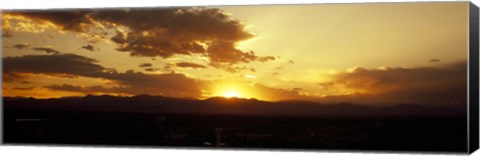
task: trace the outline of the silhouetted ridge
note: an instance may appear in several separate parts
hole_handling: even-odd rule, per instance
[[[253,98],[248,99],[246,98],[241,98],[233,97],[229,98],[223,97],[213,97],[203,100],[204,103],[215,103],[219,104],[224,103],[226,104],[231,103],[245,104],[252,103],[269,103],[271,102],[261,101],[260,100]]]
[[[91,95],[86,95],[86,96],[82,98],[85,100],[95,100],[93,101],[100,100],[104,101],[113,100],[117,100],[121,98],[122,97],[118,97],[110,95],[97,95],[99,96]]]
[[[41,99],[14,97],[3,97],[5,109],[12,110],[47,110],[78,111],[113,112],[161,113],[164,114],[212,114],[235,115],[274,116],[280,115],[283,116],[375,116],[427,116],[450,115],[460,116],[464,115],[464,110],[460,108],[438,107],[427,107],[417,104],[401,104],[392,106],[376,107],[349,103],[325,104],[309,101],[290,101],[270,102],[253,99],[236,98],[214,97],[203,100],[147,95],[139,95],[131,97],[120,97],[108,95],[88,95],[84,97],[69,97],[53,99]]]

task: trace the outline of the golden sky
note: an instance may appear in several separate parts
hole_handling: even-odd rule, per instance
[[[3,11],[2,16],[3,96],[29,96],[44,98],[93,94],[132,95],[145,94],[204,99],[215,96],[254,98],[271,101],[286,100],[310,100],[324,102],[388,103],[457,104],[466,101],[466,71],[468,35],[468,2],[430,2],[426,3],[384,3],[293,5],[229,6],[198,8],[170,8],[91,10]]]

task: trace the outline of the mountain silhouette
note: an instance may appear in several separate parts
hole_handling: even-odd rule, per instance
[[[449,107],[428,107],[418,104],[401,104],[390,106],[368,106],[349,103],[325,104],[309,101],[300,101],[296,100],[288,101],[271,102],[254,99],[215,97],[202,100],[194,99],[165,97],[163,96],[141,95],[126,97],[106,95],[89,95],[82,97],[71,97],[44,99],[40,99],[21,97],[3,97],[5,110],[58,111],[82,111],[107,112],[155,113],[168,114],[201,114],[224,115],[268,116],[303,116],[307,117],[324,116],[356,117],[361,116],[367,117],[374,116],[464,116],[465,109]]]

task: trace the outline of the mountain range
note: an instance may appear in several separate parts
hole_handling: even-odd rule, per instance
[[[254,99],[214,97],[202,100],[196,99],[176,98],[160,96],[142,95],[127,97],[104,95],[89,95],[82,97],[69,97],[45,99],[40,99],[21,97],[3,97],[4,111],[78,111],[101,112],[117,112],[140,113],[179,114],[197,114],[220,115],[272,116],[280,116],[284,117],[288,116],[309,117],[361,117],[384,116],[450,116],[466,116],[466,108],[443,107],[439,106],[435,107],[418,104],[400,104],[384,106],[370,106],[348,103],[325,104],[309,101],[285,101],[271,102]]]

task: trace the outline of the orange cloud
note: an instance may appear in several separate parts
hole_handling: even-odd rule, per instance
[[[194,63],[184,62],[178,62],[180,63],[176,63],[175,66],[179,67],[188,68],[195,68],[193,69],[198,68],[206,68],[206,66]]]
[[[319,84],[324,90],[351,90],[349,94],[333,96],[328,96],[321,99],[321,101],[336,102],[347,102],[371,104],[400,103],[413,103],[429,105],[465,105],[467,97],[467,62],[462,62],[443,67],[393,68],[373,69],[357,68],[349,72],[340,73],[333,76],[333,81]]]

